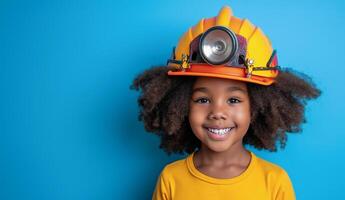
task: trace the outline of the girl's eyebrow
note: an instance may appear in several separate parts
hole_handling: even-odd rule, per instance
[[[227,88],[226,91],[231,91],[229,92],[238,91],[245,93],[247,92],[242,88],[237,86],[231,86]],[[197,92],[201,92],[208,93],[209,90],[205,87],[197,87],[199,88],[194,88],[192,92],[192,93]]]

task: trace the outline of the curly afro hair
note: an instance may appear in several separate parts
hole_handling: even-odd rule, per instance
[[[189,76],[168,76],[167,72],[173,68],[164,66],[162,67],[154,67],[145,71],[136,77],[130,88],[141,92],[138,101],[140,109],[139,120],[143,121],[146,130],[155,134],[161,138],[161,143],[159,147],[163,149],[167,154],[176,153],[192,153],[195,149],[200,148],[201,144],[191,130],[188,119],[189,107],[189,101],[191,97],[193,85],[197,77]],[[280,141],[280,147],[284,150],[287,140],[287,133],[296,133],[301,131],[301,124],[306,122],[304,112],[306,101],[317,98],[321,92],[306,75],[287,69],[280,71],[275,83],[269,86],[265,86],[249,83],[247,85],[251,108],[251,124],[246,134],[243,139],[243,144],[249,144],[260,150],[265,149],[273,152],[277,151],[276,142]]]

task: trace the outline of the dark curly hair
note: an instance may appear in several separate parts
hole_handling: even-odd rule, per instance
[[[162,67],[154,67],[145,71],[136,77],[130,88],[141,92],[138,102],[140,108],[139,119],[144,122],[145,129],[149,132],[157,134],[161,139],[160,147],[168,154],[175,153],[183,154],[184,152],[191,153],[197,148],[200,148],[201,144],[191,130],[188,119],[189,107],[189,101],[191,97],[193,85],[197,77],[189,76],[168,76],[167,72],[173,68],[164,66]],[[251,124],[246,134],[243,139],[243,143],[251,145],[260,150],[265,149],[273,152],[277,151],[276,144],[278,140],[282,149],[284,148],[287,141],[287,133],[296,133],[301,131],[301,124],[306,122],[304,111],[307,100],[314,99],[318,97],[321,93],[308,76],[294,71],[290,69],[285,69],[280,71],[275,83],[269,86],[265,86],[249,83],[247,85],[251,108]]]

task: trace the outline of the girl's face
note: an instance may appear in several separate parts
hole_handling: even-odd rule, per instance
[[[203,77],[198,77],[193,87],[193,93],[190,102],[189,122],[193,132],[197,138],[201,141],[203,148],[206,147],[212,151],[219,152],[237,148],[242,145],[242,140],[248,130],[250,122],[250,103],[246,84],[243,82],[227,79]]]

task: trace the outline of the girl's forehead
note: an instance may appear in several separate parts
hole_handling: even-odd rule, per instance
[[[247,86],[245,82],[234,80],[222,78],[204,77],[198,77],[195,82],[193,88],[201,87],[210,88],[219,88],[238,87],[245,90],[245,91],[247,90]]]
[[[239,92],[247,96],[248,94],[247,86],[245,82],[238,81],[234,80],[220,78],[202,77],[198,77],[194,84],[193,88],[192,93],[204,93],[212,95],[218,95],[232,93],[237,93]]]

